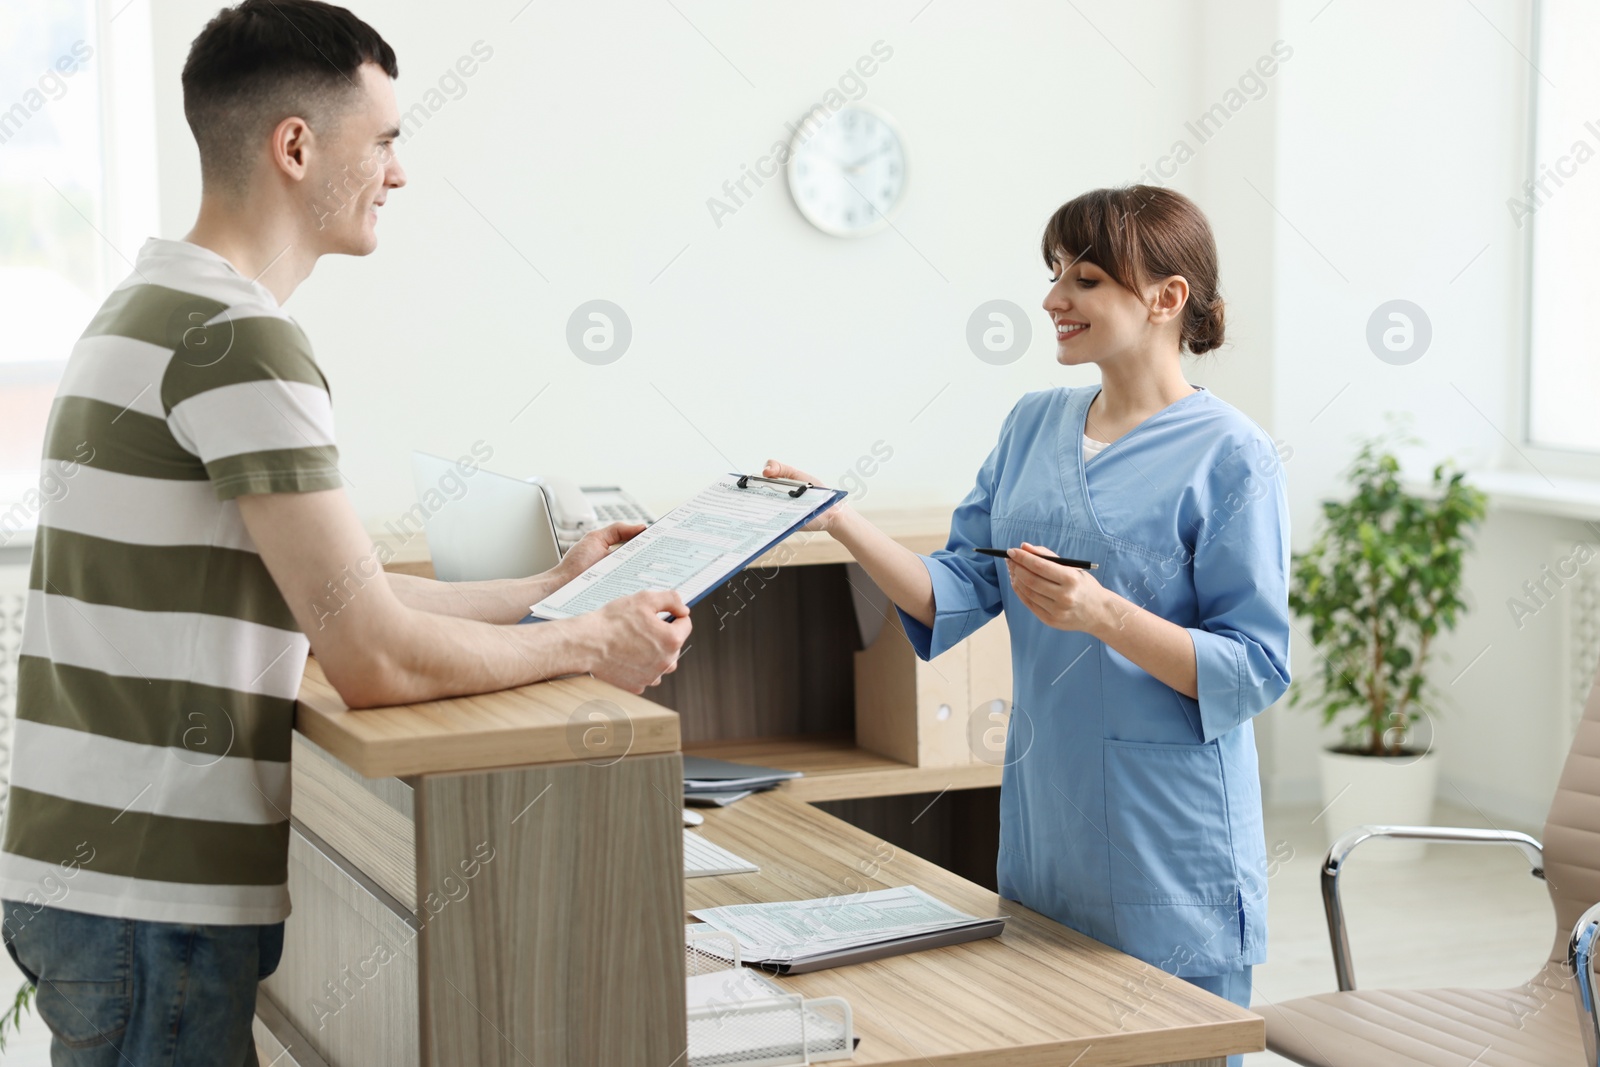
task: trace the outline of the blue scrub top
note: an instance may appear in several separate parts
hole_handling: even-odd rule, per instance
[[[1014,693],[1002,787],[998,882],[1000,894],[1177,976],[1224,974],[1265,961],[1267,872],[1257,756],[1251,720],[1288,688],[1288,517],[1284,473],[1274,444],[1248,417],[1202,388],[1183,397],[1117,440],[1086,468],[1081,447],[1087,411],[1098,385],[1029,393],[1011,411],[974,487],[954,512],[948,547],[923,558],[933,581],[936,615],[932,630],[901,612],[901,621],[918,655],[926,660],[949,649],[1003,610],[1012,640]],[[1199,700],[1182,695],[1089,634],[1049,628],[1018,600],[999,561],[970,552],[972,546],[1016,546],[1024,541],[1101,564],[1093,574],[1105,587],[1189,631],[1196,651]]]

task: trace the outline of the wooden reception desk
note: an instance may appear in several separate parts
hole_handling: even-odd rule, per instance
[[[1262,1019],[993,893],[999,755],[1010,695],[1003,626],[996,623],[929,665],[916,662],[890,610],[864,649],[856,615],[877,610],[837,544],[802,534],[695,608],[695,632],[678,671],[643,699],[587,678],[562,679],[495,694],[386,709],[348,711],[312,660],[302,688],[294,752],[290,889],[294,902],[281,965],[258,996],[257,1038],[264,1062],[305,1067],[515,1067],[672,1067],[685,1057],[684,927],[688,907],[832,896],[912,883],[971,914],[1010,916],[1001,938],[778,980],[806,996],[842,995],[851,1003],[861,1043],[852,1064],[1038,1067],[1221,1062],[1220,1056],[1264,1048]],[[806,778],[708,814],[700,833],[761,865],[761,874],[687,880],[682,877],[681,751],[697,752],[805,770]],[[946,511],[879,516],[901,542],[924,552],[943,543]],[[410,538],[390,567],[428,574],[425,549]]]

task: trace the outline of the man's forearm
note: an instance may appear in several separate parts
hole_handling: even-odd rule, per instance
[[[590,669],[596,655],[591,619],[574,619],[521,626],[487,625],[479,620],[441,616],[444,612],[413,616],[391,629],[376,656],[365,658],[366,666],[350,676],[334,679],[330,662],[323,665],[353,708],[415,703],[444,697],[491,692]]]
[[[432,614],[452,616],[499,624],[515,623],[527,615],[530,607],[564,583],[547,572],[528,578],[491,581],[451,583],[404,574],[388,574],[388,581],[397,598],[407,607]]]

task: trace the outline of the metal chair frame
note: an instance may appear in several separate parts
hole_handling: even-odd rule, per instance
[[[1376,837],[1446,844],[1508,844],[1520,849],[1529,861],[1531,874],[1542,881],[1545,877],[1543,847],[1538,840],[1522,832],[1489,829],[1423,826],[1367,825],[1348,830],[1327,851],[1321,874],[1321,886],[1339,991],[1346,992],[1356,989],[1339,881],[1349,856],[1357,846]],[[1580,916],[1569,938],[1566,962],[1574,977],[1574,998],[1586,1051],[1586,1062],[1593,1067],[1600,1067],[1600,1003],[1596,997],[1595,967],[1600,957],[1595,951],[1600,940],[1600,902]]]

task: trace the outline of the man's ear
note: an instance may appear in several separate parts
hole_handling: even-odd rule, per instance
[[[304,180],[308,172],[310,150],[314,141],[314,135],[304,119],[296,116],[291,116],[282,120],[273,130],[270,145],[271,156],[274,167],[295,181]]]

